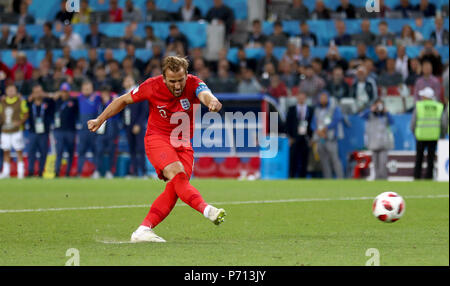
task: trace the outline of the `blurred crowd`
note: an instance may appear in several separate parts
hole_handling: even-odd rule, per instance
[[[427,87],[433,89],[433,99],[446,104],[448,100],[449,62],[444,62],[435,47],[449,45],[449,28],[444,26],[444,18],[437,7],[427,0],[421,0],[417,6],[411,5],[408,0],[401,0],[399,5],[392,10],[380,0],[381,11],[375,16],[383,19],[379,21],[377,34],[371,31],[369,18],[361,21],[361,31],[356,34],[347,34],[344,19],[356,19],[359,10],[347,0],[341,0],[337,10],[330,10],[321,0],[315,1],[315,9],[310,11],[301,0],[294,0],[290,2],[285,14],[275,15],[270,10],[274,1],[267,1],[267,19],[257,20],[247,23],[249,28],[245,36],[236,40],[237,21],[231,8],[222,0],[214,0],[212,7],[204,16],[191,0],[186,0],[178,12],[172,13],[159,9],[153,0],[146,1],[146,10],[136,9],[132,0],[127,0],[122,8],[116,0],[110,0],[105,22],[129,22],[122,37],[115,44],[126,51],[126,56],[120,61],[116,59],[108,37],[99,30],[99,23],[92,18],[93,12],[87,0],[81,0],[79,13],[66,12],[66,1],[62,0],[60,10],[52,21],[47,21],[42,27],[44,36],[34,40],[27,30],[27,25],[35,23],[34,16],[28,12],[29,0],[0,1],[0,12],[13,16],[17,27],[14,34],[9,24],[1,23],[0,49],[11,49],[16,62],[10,67],[0,61],[0,92],[5,98],[9,87],[14,86],[14,92],[27,102],[29,118],[38,113],[32,104],[38,99],[44,98],[52,108],[53,116],[58,108],[54,103],[61,100],[60,92],[77,92],[89,98],[88,103],[96,102],[95,108],[91,106],[90,116],[99,111],[110,99],[104,93],[111,96],[123,94],[130,86],[124,83],[125,79],[137,84],[149,77],[161,74],[161,59],[167,55],[186,56],[190,62],[190,73],[198,76],[216,93],[266,93],[277,99],[303,97],[308,106],[320,106],[323,97],[338,104],[345,103],[347,99],[352,99],[353,105],[348,109],[342,108],[342,113],[359,113],[371,107],[377,99],[390,95],[413,96],[415,100],[420,99],[419,92]],[[200,47],[190,47],[187,38],[173,22],[194,21],[221,22],[226,26],[226,43],[215,60],[206,60],[204,49]],[[337,36],[328,43],[328,51],[324,59],[311,56],[311,51],[318,46],[317,34],[327,31],[311,31],[307,19],[334,19]],[[403,26],[400,35],[390,32],[389,22],[382,20],[394,12],[405,18],[420,14],[414,21],[419,26],[423,17],[434,18],[435,28],[428,39],[408,25]],[[135,34],[137,22],[171,22],[167,38],[161,39],[155,36],[151,24],[145,27],[146,36],[142,38]],[[47,49],[45,57],[38,66],[33,66],[23,51],[31,49]],[[285,33],[282,20],[297,20],[301,34],[296,35]],[[339,46],[357,46],[357,56],[347,61],[339,52]],[[73,30],[72,24],[89,23],[89,34],[83,38]],[[259,47],[264,49],[264,56],[257,60],[247,57],[246,49]],[[152,56],[145,62],[135,55],[138,47],[152,50]],[[409,45],[422,47],[419,56],[412,58],[408,57],[406,49]],[[229,61],[228,52],[230,47],[238,47],[237,62]],[[263,33],[263,21],[273,21],[273,32],[268,35]],[[73,58],[72,50],[87,49],[87,57]],[[71,98],[79,108],[77,118],[83,117],[86,110],[82,111],[85,103]],[[286,47],[286,52],[278,59],[274,54],[275,47]],[[55,58],[51,49],[62,49],[62,57]],[[390,57],[387,50],[391,45],[396,47],[395,56]],[[369,47],[375,50],[376,58],[367,57]],[[62,32],[60,37],[56,37],[53,32],[56,28]],[[29,127],[34,123],[29,120],[22,122]],[[97,54],[100,48],[105,49],[102,55]]]

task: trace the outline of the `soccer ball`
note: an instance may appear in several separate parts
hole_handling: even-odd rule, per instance
[[[383,192],[374,199],[372,207],[372,211],[375,217],[384,222],[394,222],[400,219],[403,215],[405,211],[405,203],[403,198],[398,194],[394,192]]]

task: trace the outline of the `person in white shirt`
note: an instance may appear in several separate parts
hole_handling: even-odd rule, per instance
[[[78,33],[73,32],[72,26],[70,25],[66,25],[65,24],[63,33],[60,37],[60,41],[62,46],[64,46],[68,45],[71,49],[72,50],[78,50],[83,48],[84,46],[83,41],[81,37]]]

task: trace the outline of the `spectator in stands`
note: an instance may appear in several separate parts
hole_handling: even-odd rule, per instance
[[[329,95],[338,101],[339,103],[342,98],[351,96],[350,95],[350,88],[346,82],[345,81],[344,76],[344,72],[341,66],[335,66],[332,71],[332,75],[331,79],[327,83],[326,89],[329,93]]]
[[[266,41],[264,45],[264,50],[265,52],[264,57],[258,60],[257,67],[256,71],[258,75],[261,75],[264,68],[265,64],[269,63],[269,62],[273,64],[275,68],[278,66],[278,59],[274,56],[273,51],[273,47],[274,49],[272,42],[268,41]]]
[[[300,58],[300,50],[294,41],[288,41],[288,42],[285,53],[283,54],[282,59],[283,60],[289,62],[287,63],[298,62]]]
[[[9,49],[9,48],[11,44],[12,35],[11,35],[9,26],[7,25],[2,25],[1,30],[2,37],[0,39],[0,49]]]
[[[285,97],[289,95],[288,90],[285,83],[281,80],[279,75],[278,74],[274,74],[270,79],[270,85],[267,90],[267,93],[271,96],[275,98]]]
[[[350,46],[352,42],[352,37],[350,34],[346,33],[346,26],[344,21],[340,20],[336,20],[335,23],[335,28],[337,32],[337,36],[332,40],[334,40],[334,44],[338,46]],[[333,43],[330,44],[333,45]]]
[[[428,179],[432,179],[433,175],[434,165],[437,142],[445,132],[445,128],[449,119],[443,116],[443,111],[444,107],[442,103],[434,100],[440,96],[436,94],[432,88],[426,87],[419,90],[417,95],[421,97],[415,102],[415,108],[412,115],[411,122],[411,131],[414,133],[416,141],[416,156],[414,172],[414,179],[422,179],[422,165],[425,149],[427,149],[427,168],[425,178]]]
[[[267,39],[267,37],[263,34],[262,29],[262,24],[260,20],[256,19],[252,21],[252,31],[248,34],[247,44],[246,44],[248,48],[258,48],[263,46]]]
[[[208,87],[216,93],[237,92],[238,83],[235,77],[231,74],[229,65],[228,61],[221,60],[223,61],[219,61],[217,74],[209,79],[208,84],[207,82]]]
[[[423,38],[420,33],[421,32],[415,31],[414,32],[410,25],[404,25],[401,30],[400,37],[397,38],[396,43],[397,45],[408,46],[416,45],[420,44]]]
[[[299,61],[300,66],[304,66],[311,65],[312,61],[312,58],[310,50],[310,46],[307,44],[302,44],[300,52],[300,57],[298,61]]]
[[[394,33],[388,31],[388,23],[385,21],[380,21],[378,25],[378,35],[376,35],[374,44],[377,45],[391,46],[395,44],[396,37]]]
[[[20,69],[16,69],[14,72],[14,84],[19,92],[26,100],[30,94],[32,90],[31,79],[25,80],[24,76],[24,72]]]
[[[75,67],[76,63],[76,61],[72,56],[71,50],[69,46],[64,46],[62,50],[63,54],[62,57],[64,61],[64,65],[67,69],[71,69],[71,70]],[[88,51],[88,55],[89,57],[89,53]]]
[[[146,3],[146,9],[142,17],[144,22],[169,22],[173,20],[169,13],[163,10],[161,10],[157,9],[156,5],[154,0],[147,0]]]
[[[237,57],[237,62],[235,66],[233,67],[233,71],[236,73],[241,72],[241,68],[248,68],[254,71],[255,69],[256,71],[256,62],[254,59],[248,58],[247,57],[244,47],[240,47],[238,50]]]
[[[50,125],[53,121],[54,113],[54,101],[48,98],[40,85],[38,84],[33,86],[31,95],[28,99],[28,108],[30,111],[28,119],[29,132],[28,137],[29,141],[27,145],[28,149],[28,176],[30,177],[34,175],[36,156],[36,152],[40,153],[38,173],[38,177],[42,177],[47,157],[49,147],[48,140],[49,142]]]
[[[379,18],[386,18],[386,12],[392,11],[390,7],[386,5],[384,0],[378,0],[379,2],[380,11],[376,13],[376,16]]]
[[[275,66],[270,62],[269,62],[264,65],[261,75],[260,73],[259,81],[260,83],[266,91],[270,86],[272,77],[276,75],[277,71]]]
[[[405,79],[405,84],[408,86],[414,86],[417,80],[421,75],[421,72],[422,66],[418,58],[412,58],[409,62],[408,76],[406,80]]]
[[[85,36],[85,40],[84,42],[88,48],[99,48],[102,46],[102,42],[108,37],[106,35],[98,30],[98,24],[96,23],[91,23],[90,26],[90,32],[89,34]]]
[[[382,73],[386,68],[386,64],[388,57],[388,52],[386,47],[382,45],[378,45],[375,49],[375,53],[377,57],[377,59],[375,63],[376,72],[378,75]]]
[[[442,69],[443,69],[441,56],[437,50],[435,49],[431,40],[427,40],[424,44],[423,48],[419,54],[419,58],[421,62],[427,61],[431,62],[433,70],[433,75],[438,76],[442,75]]]
[[[370,31],[370,20],[364,18],[361,22],[361,32],[353,35],[352,37],[352,41],[357,44],[361,42],[368,46],[370,46],[374,45],[376,36],[375,35],[375,34]]]
[[[202,14],[200,10],[197,6],[194,5],[192,0],[185,0],[183,6],[179,9],[177,18],[182,21],[186,22],[195,21],[202,19]]]
[[[133,64],[135,68],[139,70],[141,72],[143,72],[145,68],[145,62],[140,59],[137,56],[136,58],[135,46],[131,44],[127,44],[129,45],[126,45],[126,56],[133,60]]]
[[[289,62],[285,60],[281,60],[279,63],[278,67],[278,71],[280,75],[281,80],[285,83],[288,88],[291,89],[299,84],[299,77],[297,73],[297,71],[298,63],[296,62],[289,63]]]
[[[106,72],[105,66],[102,64],[98,64],[95,68],[94,74],[93,81],[94,90],[99,91],[100,91],[102,87],[107,86],[111,86],[111,82],[109,77]]]
[[[315,7],[311,14],[311,18],[314,19],[329,19],[331,18],[330,13],[330,9],[326,7],[326,6],[323,1],[324,0],[316,0],[315,3]]]
[[[0,59],[0,94],[4,95],[6,85],[6,81],[9,81],[11,78],[11,71],[7,65],[5,65]]]
[[[141,11],[134,6],[132,1],[131,0],[127,0],[125,3],[125,8],[123,11],[122,17],[124,22],[141,22],[142,18]]]
[[[420,97],[419,91],[423,90],[426,87],[430,87],[434,92],[434,100],[440,100],[441,90],[441,84],[438,78],[433,75],[433,67],[431,62],[429,61],[423,61],[422,64],[422,76],[417,79],[414,86],[414,97],[416,101],[420,99],[419,95]]]
[[[396,6],[395,6],[394,10],[396,11],[400,11],[402,14],[403,18],[408,18],[411,11],[414,11],[414,7],[409,3],[409,0],[400,0],[400,4]]]
[[[435,46],[448,46],[449,44],[449,32],[444,26],[444,21],[442,17],[440,16],[436,16],[434,21],[435,25],[435,30],[431,33],[430,38],[430,39]]]
[[[268,36],[268,41],[272,42],[274,46],[279,47],[285,47],[287,44],[288,40],[288,36],[283,30],[282,22],[280,21],[276,21],[274,24],[273,32],[272,34]]]
[[[66,65],[65,60],[62,58],[58,58],[55,63],[54,68],[54,70],[52,76],[52,80],[50,90],[52,92],[56,91],[62,83],[67,81],[68,79],[69,78],[73,76],[73,72],[72,70],[67,68]]]
[[[325,82],[328,80],[328,74],[323,68],[323,62],[320,58],[316,57],[312,59],[311,64],[315,74],[322,78]]]
[[[242,67],[241,70],[241,78],[237,88],[238,93],[244,94],[255,93],[260,93],[263,89],[261,85],[257,80],[252,69],[246,67]]]
[[[153,45],[156,44],[160,45],[164,45],[164,42],[160,39],[154,35],[154,30],[152,26],[148,25],[144,27],[146,28],[145,29],[146,36],[144,39],[145,45],[145,49],[150,50],[151,50]]]
[[[55,21],[62,23],[60,24],[68,25],[70,24],[73,17],[75,13],[73,12],[68,12],[66,8],[66,0],[61,0],[60,5],[60,12],[59,10],[55,17]]]
[[[393,119],[389,112],[387,111],[382,99],[378,97],[369,109],[365,110],[361,115],[362,118],[366,120],[365,133],[365,145],[372,153],[372,159],[374,163],[375,179],[388,179],[388,170],[387,166],[388,160],[388,151],[393,148],[393,137],[388,127],[394,123]]]
[[[26,26],[22,24],[17,27],[17,31],[15,35],[12,37],[10,45],[10,49],[20,49],[18,50],[27,49],[32,49],[34,45],[34,42],[31,36],[27,33],[26,28]]]
[[[82,85],[81,89],[81,93],[78,97],[79,115],[79,122],[86,122],[92,118],[96,118],[99,109],[101,104],[101,99],[94,91],[92,82],[88,80],[85,80]],[[81,128],[78,132],[78,138],[83,138],[83,140],[79,140],[77,148],[78,157],[77,172],[78,176],[81,176],[86,157],[87,152],[90,151],[93,153],[94,158],[96,158],[96,148],[95,144],[97,133],[90,132],[87,127],[87,124],[82,124]]]
[[[326,72],[331,73],[333,69],[337,66],[340,66],[344,72],[347,70],[348,66],[348,62],[343,58],[341,56],[338,49],[336,45],[331,45],[328,50],[327,54],[323,61],[323,68]]]
[[[181,32],[179,30],[178,26],[175,24],[171,24],[169,28],[169,34],[166,39],[165,42],[167,48],[170,48],[167,46],[172,45],[174,45],[176,41],[177,42],[181,42],[183,46],[184,50],[184,54],[187,55],[189,46],[188,40],[186,36]]]
[[[89,1],[87,0],[81,0],[80,3],[80,11],[74,14],[71,21],[72,24],[80,24],[78,23],[89,24],[90,22],[90,17],[92,10],[89,6]]]
[[[419,3],[414,7],[416,11],[422,12],[423,16],[424,17],[428,18],[429,17],[434,17],[436,13],[436,7],[433,3],[429,3],[429,0],[420,0],[420,3]]]
[[[290,159],[289,176],[292,178],[300,177],[301,178],[305,178],[307,174],[308,160],[310,148],[310,142],[312,135],[311,125],[314,112],[314,108],[307,104],[307,96],[304,92],[298,91],[295,95],[297,99],[297,103],[289,108],[287,112],[286,125],[286,131],[289,137],[290,152]]]
[[[39,49],[57,49],[61,48],[60,41],[52,32],[53,26],[52,22],[45,22],[43,26],[43,33],[44,35],[39,39],[38,46]]]
[[[107,163],[104,177],[107,179],[113,179],[113,168],[115,168],[115,158],[117,147],[117,142],[119,134],[119,124],[121,120],[121,112],[109,119],[96,131],[95,146],[96,153],[95,158],[95,164],[96,168],[91,178],[100,178],[100,171],[102,168],[104,156],[107,155]],[[98,110],[98,116],[110,104],[114,98],[111,94],[111,89],[109,85],[105,85],[99,88],[101,101]]]
[[[20,4],[20,12],[18,18],[18,24],[21,25],[35,24],[35,19],[32,15],[28,13],[28,4],[26,1],[22,1]]]
[[[404,81],[408,78],[409,68],[409,58],[406,53],[406,49],[404,46],[398,45],[397,46],[397,50],[395,62],[395,70],[401,74],[402,76],[403,81]]]
[[[302,45],[305,44],[309,45],[310,47],[317,46],[318,44],[318,42],[317,37],[315,33],[309,31],[309,27],[307,23],[308,22],[301,22],[300,25],[300,32],[299,36],[301,40]]]
[[[124,76],[131,76],[139,80],[141,79],[141,76],[139,70],[135,68],[134,63],[134,59],[130,57],[125,57],[122,62],[123,77]]]
[[[67,160],[65,176],[69,178],[74,155],[76,134],[76,124],[79,115],[78,104],[78,99],[74,97],[70,97],[71,86],[67,83],[63,83],[59,88],[53,99],[55,100],[54,107],[54,132],[53,132],[55,140],[56,148],[55,175],[59,178],[61,169],[61,163],[63,156],[63,151],[67,152],[68,158]]]
[[[309,18],[309,11],[308,7],[304,5],[303,0],[293,0],[292,3],[287,10],[285,15],[280,15],[283,19],[290,20],[299,20],[304,21]]]
[[[121,49],[125,49],[126,46],[131,44],[135,46],[142,46],[144,45],[144,41],[143,40],[140,36],[136,35],[135,30],[135,26],[132,24],[130,24],[125,27],[125,30],[124,35],[121,39],[120,46]]]
[[[342,13],[346,16],[343,18],[350,19],[355,19],[356,15],[356,9],[354,5],[349,2],[349,0],[340,0],[340,2],[341,4],[337,7],[336,12],[341,13]]]
[[[394,58],[388,58],[386,61],[386,68],[387,69],[382,72],[381,73],[377,79],[377,85],[387,87],[392,86],[396,86],[400,85],[403,81],[402,74],[396,71],[395,66],[396,62]]]
[[[359,112],[369,107],[373,100],[375,100],[378,96],[377,88],[372,82],[368,80],[366,67],[362,65],[357,68],[355,81],[352,86],[350,96],[354,98],[357,104],[357,111]]]
[[[122,22],[123,20],[123,10],[118,5],[118,0],[109,0],[109,22]]]
[[[64,28],[63,33],[60,37],[60,41],[62,46],[69,46],[71,50],[78,50],[83,48],[84,47],[82,38],[81,37],[78,33],[73,32],[73,29],[71,25],[65,25]]]
[[[299,89],[303,92],[305,92],[310,101],[314,104],[318,103],[319,99],[318,96],[320,91],[324,89],[326,87],[326,83],[325,82],[320,76],[316,75],[312,66],[313,65],[306,65],[305,68],[304,78],[300,81]]]
[[[229,34],[232,32],[233,27],[235,18],[233,10],[229,7],[223,3],[223,0],[214,0],[213,3],[213,7],[211,7],[208,11],[206,15],[206,20],[211,23],[214,20],[219,20],[225,25],[226,29],[226,33]]]
[[[30,62],[28,62],[26,54],[23,52],[18,52],[16,58],[16,62],[12,68],[11,69],[12,80],[14,81],[15,80],[14,75],[16,70],[20,69],[23,72],[25,81],[26,80],[32,79],[32,75],[33,67]]]
[[[333,174],[339,179],[343,178],[344,175],[341,162],[339,158],[338,146],[337,141],[339,137],[339,126],[343,119],[341,109],[334,103],[330,100],[329,95],[326,91],[323,91],[318,94],[319,99],[314,111],[314,113],[311,124],[311,128],[313,132],[313,140],[317,145],[317,149],[319,154],[323,177],[326,178],[333,178]]]

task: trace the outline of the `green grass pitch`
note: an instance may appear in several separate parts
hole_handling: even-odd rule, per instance
[[[334,181],[318,180],[254,181],[220,180],[192,180],[192,184],[201,192],[205,200],[226,209],[228,215],[224,224],[215,226],[201,215],[180,201],[169,216],[155,229],[156,233],[168,241],[164,244],[140,243],[136,244],[128,243],[131,234],[147,214],[150,204],[164,188],[164,182],[155,180],[127,179],[102,180],[66,179],[49,180],[29,179],[23,180],[10,179],[0,181],[0,265],[52,265],[63,266],[71,258],[65,254],[68,249],[74,248],[79,251],[80,265],[160,265],[289,266],[353,265],[363,267],[372,256],[365,256],[369,247],[378,249],[380,265],[449,265],[449,184],[433,182],[371,182],[352,180]],[[374,197],[380,193],[389,190],[397,192],[406,199],[406,212],[402,219],[391,224],[378,221],[371,213],[371,205]]]

